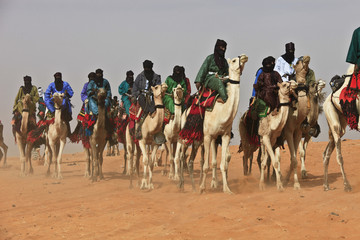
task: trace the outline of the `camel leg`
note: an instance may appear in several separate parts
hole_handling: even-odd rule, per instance
[[[170,143],[168,139],[167,140],[163,145],[164,150],[165,148],[166,156],[165,154],[164,168],[162,172],[162,175],[165,176],[168,174],[167,166],[168,162],[170,147]],[[171,179],[173,178],[173,174],[171,167],[171,161],[170,163],[170,172],[168,178]]]
[[[98,153],[99,161],[99,177],[100,179],[104,179],[103,172],[102,173],[103,157],[103,152],[105,147],[105,143],[101,144],[100,142],[99,147]]]
[[[202,179],[203,173],[203,168],[205,160],[204,157],[205,159],[205,151],[204,144],[202,144],[198,143],[202,146],[200,146],[201,148],[200,165],[200,180]],[[195,154],[196,155],[197,152],[195,152]],[[195,157],[194,155],[194,159]]]
[[[184,160],[182,158],[183,154],[183,150],[188,148],[184,146],[186,145],[184,144],[182,144],[179,140],[177,143],[177,147],[175,148],[174,161],[173,159],[174,165],[174,169],[175,175],[177,175],[180,180],[179,185],[180,187],[180,189],[183,183],[183,171],[182,167],[184,167],[183,163],[180,162]],[[180,171],[180,178],[179,175],[179,169]],[[180,168],[179,166],[180,164]]]
[[[148,189],[154,189],[153,180],[152,182],[153,172],[154,164],[156,160],[156,154],[159,147],[159,145],[155,144],[153,144],[152,147],[153,151],[152,152],[151,158],[149,164],[149,180]]]
[[[306,135],[303,141],[300,141],[299,146],[299,153],[301,161],[301,175],[303,179],[307,177],[307,173],[305,165],[306,151],[307,146],[309,141],[311,138],[311,136],[307,134]]]
[[[260,179],[259,186],[260,190],[265,190],[264,175],[266,165],[267,157],[267,151],[265,150],[265,146],[263,142],[263,138],[261,138],[261,144],[260,149],[258,154],[261,155],[260,175]]]
[[[124,157],[124,168],[122,174],[126,175],[124,174],[128,175],[127,172],[128,167],[127,156],[128,155],[127,151],[128,153],[127,149],[127,145],[125,142],[123,145],[124,154],[123,159]],[[120,155],[119,148],[117,148],[118,153],[117,154],[118,157]]]
[[[223,192],[226,193],[232,193],[228,186],[227,177],[228,179],[228,166],[230,159],[229,145],[230,139],[230,134],[226,135],[223,135],[222,138],[222,155],[221,159],[220,168],[222,173],[223,185]]]
[[[140,148],[143,156],[143,169],[144,167],[143,174],[143,178],[141,184],[140,189],[143,189],[148,188],[147,175],[147,169],[149,166],[149,160],[147,151],[146,146],[144,141],[140,140],[139,143]]]
[[[17,139],[17,142],[20,154],[20,163],[21,169],[20,176],[24,177],[26,175],[25,166],[26,168],[25,161],[26,161],[25,156],[25,144],[19,136]]]
[[[281,191],[283,190],[283,186],[280,178],[281,176],[279,171],[280,165],[280,161],[279,163],[278,157],[280,154],[280,149],[278,148],[274,151],[276,151],[276,157],[273,150],[273,149],[271,145],[270,139],[268,136],[264,136],[263,139],[263,143],[266,149],[267,154],[270,157],[273,168],[275,170],[276,176],[277,188],[280,192]],[[267,155],[266,157],[265,161],[267,162]]]
[[[58,179],[62,179],[63,178],[61,172],[62,155],[64,147],[65,147],[66,141],[66,136],[64,139],[60,139],[60,143],[58,151],[57,161],[58,171],[57,177]]]
[[[250,159],[250,157],[252,161],[252,156],[249,156],[248,150],[249,149],[245,147],[244,149],[243,147],[243,172],[244,176],[250,175],[249,174],[248,159]]]
[[[179,167],[180,166],[176,165],[175,166],[174,157],[176,149],[176,143],[170,143],[170,155],[169,159],[170,165],[170,172],[173,172],[174,174],[174,180],[177,181],[179,180],[179,170],[178,172]],[[182,170],[184,170],[184,161],[182,161],[181,164],[183,164]]]
[[[296,160],[295,154],[294,140],[293,133],[291,132],[286,132],[285,130],[285,137],[288,144],[289,149],[290,153],[290,168],[286,176],[286,184],[289,181],[291,174],[294,169],[294,165]],[[295,170],[296,172],[296,169]]]
[[[193,173],[194,163],[195,158],[199,147],[200,147],[201,143],[199,142],[194,142],[193,146],[192,147],[188,165],[189,167],[189,173],[192,184],[192,189],[194,192],[196,191],[194,179]],[[183,161],[186,161],[186,155],[185,155],[187,148],[187,146],[186,146],[183,151]],[[200,170],[202,172],[203,163],[202,165],[201,163]],[[203,162],[203,156],[205,155],[202,155],[202,164]],[[202,148],[202,153],[203,151],[203,146]],[[202,176],[201,174],[200,178],[200,180]]]
[[[99,174],[99,152],[97,147],[96,144],[91,144],[92,156],[92,182],[98,181],[97,180],[97,178]]]
[[[4,152],[4,158],[3,167],[6,167],[7,165],[7,154],[8,146],[2,141],[0,144],[0,145]]]
[[[334,138],[335,142],[336,152],[336,157],[338,164],[339,164],[343,179],[344,189],[346,192],[350,192],[352,189],[352,188],[347,179],[344,169],[344,164],[342,155],[341,150],[341,141],[340,137],[338,138]]]
[[[86,148],[84,148],[85,156],[86,154],[85,158],[86,158],[85,160],[86,164],[84,177],[87,178],[89,178],[91,176],[90,171],[90,150]]]
[[[33,173],[33,169],[31,159],[31,153],[33,148],[33,144],[29,142],[27,145],[25,159],[26,157],[26,163],[27,161],[29,166],[28,168],[28,172],[31,176]]]
[[[205,191],[206,183],[206,176],[209,169],[209,158],[211,142],[211,136],[207,135],[209,136],[204,136],[204,161],[203,168],[202,166],[203,172],[202,177],[200,181],[200,193],[201,193]]]
[[[106,141],[107,145],[106,143],[107,147],[107,151],[106,156],[111,156],[111,148],[110,141]]]
[[[297,152],[299,144],[301,140],[302,134],[301,130],[297,129],[296,129],[294,133],[294,145],[293,143],[294,151],[292,157],[292,165],[294,173],[294,189],[296,190],[300,189],[300,184],[298,179],[297,170],[297,164],[298,166],[297,157]]]
[[[218,187],[217,170],[217,158],[216,160],[217,154],[217,145],[215,144],[215,140],[212,140],[211,143],[210,147],[211,151],[212,169],[212,176],[211,187],[212,189],[216,189]]]
[[[50,167],[52,162],[52,158],[53,156],[51,148],[49,144],[49,140],[47,140],[45,152],[46,152],[46,154],[45,165],[46,163],[48,168],[47,171],[46,176],[49,177],[50,177],[51,172],[50,171]]]

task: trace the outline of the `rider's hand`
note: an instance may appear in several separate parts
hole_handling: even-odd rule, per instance
[[[200,82],[196,82],[195,84],[198,91],[200,89],[201,85],[201,83]]]

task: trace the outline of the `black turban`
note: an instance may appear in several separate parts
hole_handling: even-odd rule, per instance
[[[30,76],[24,76],[24,83],[23,92],[26,94],[30,94],[32,88],[32,84],[31,82],[32,80]]]
[[[98,69],[94,72],[97,74],[103,74],[103,70],[99,68],[100,69]]]
[[[223,69],[225,65],[225,51],[226,51],[227,43],[223,40],[217,39],[217,41],[215,45],[214,52],[214,56],[216,65],[221,69]],[[219,47],[224,47],[225,49],[226,50],[219,49],[221,48]]]
[[[88,75],[89,81],[92,80],[94,80],[96,77],[96,73],[94,72],[90,72]]]
[[[180,82],[182,79],[182,74],[181,67],[177,65],[173,68],[173,71],[172,78],[175,82],[180,83]]]
[[[134,75],[133,71],[130,70],[126,72],[126,75],[127,77],[132,76]]]
[[[56,72],[54,75],[55,78],[59,77],[57,78],[62,78],[62,76],[61,72]]]
[[[272,72],[275,66],[275,58],[271,56],[267,56],[269,57],[263,59],[262,63],[263,67],[263,71],[266,72]]]
[[[291,43],[287,43],[285,46],[286,53],[282,55],[282,57],[287,63],[291,64],[293,61],[295,57],[295,46],[293,42],[289,42]]]
[[[143,68],[146,69],[144,68],[152,69],[153,67],[153,63],[149,60],[145,60],[143,63]]]

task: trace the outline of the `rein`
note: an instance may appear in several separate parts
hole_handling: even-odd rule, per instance
[[[174,103],[175,106],[182,106],[181,102],[180,104]]]
[[[229,79],[228,82],[228,83],[233,84],[240,84],[240,81],[237,81]]]
[[[155,109],[160,108],[158,109],[162,109],[166,107],[163,105],[155,105]]]
[[[29,109],[23,109],[22,112],[29,112]]]

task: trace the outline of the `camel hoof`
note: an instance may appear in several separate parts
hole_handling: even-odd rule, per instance
[[[224,186],[223,188],[223,192],[227,194],[233,194],[233,193],[229,188],[228,186]]]
[[[60,173],[57,175],[57,179],[63,179],[62,175]]]
[[[266,188],[264,183],[260,183],[259,186],[260,191],[264,191]]]
[[[348,184],[345,184],[344,189],[345,192],[351,192],[352,191],[352,187]]]
[[[277,184],[277,189],[280,193],[281,192],[284,190],[282,183],[278,183],[280,184]]]
[[[178,181],[180,180],[179,175],[175,174],[177,175],[174,175],[173,180]]]
[[[199,190],[200,192],[200,194],[205,193],[205,186],[201,185]]]
[[[298,183],[294,183],[294,190],[300,190],[301,188],[300,189],[300,184]]]
[[[330,189],[329,185],[327,184],[322,185],[324,186],[324,191],[329,191]]]
[[[100,180],[103,180],[104,178],[103,174],[102,174],[99,176]]]
[[[4,162],[2,168],[7,168],[8,165],[6,165],[8,164]]]
[[[158,162],[154,162],[154,167],[159,167],[161,165],[158,165]]]
[[[97,177],[95,176],[94,175],[91,179],[92,183],[95,182],[97,182]]]
[[[211,182],[211,188],[213,189],[217,189],[218,185],[218,182],[217,181],[213,179]]]
[[[307,177],[307,171],[306,170],[302,170],[301,173],[302,179],[308,178]]]
[[[146,179],[142,179],[142,180],[141,184],[140,189],[144,189],[148,188],[147,185],[148,187],[147,180]]]
[[[33,175],[34,171],[33,172],[33,168],[30,168],[29,173],[29,175]]]
[[[167,171],[165,170],[163,170],[161,171],[163,176],[166,176],[167,175]],[[170,174],[169,177],[170,179]]]
[[[154,187],[153,183],[150,183],[148,186],[149,191],[150,190],[154,189]]]

